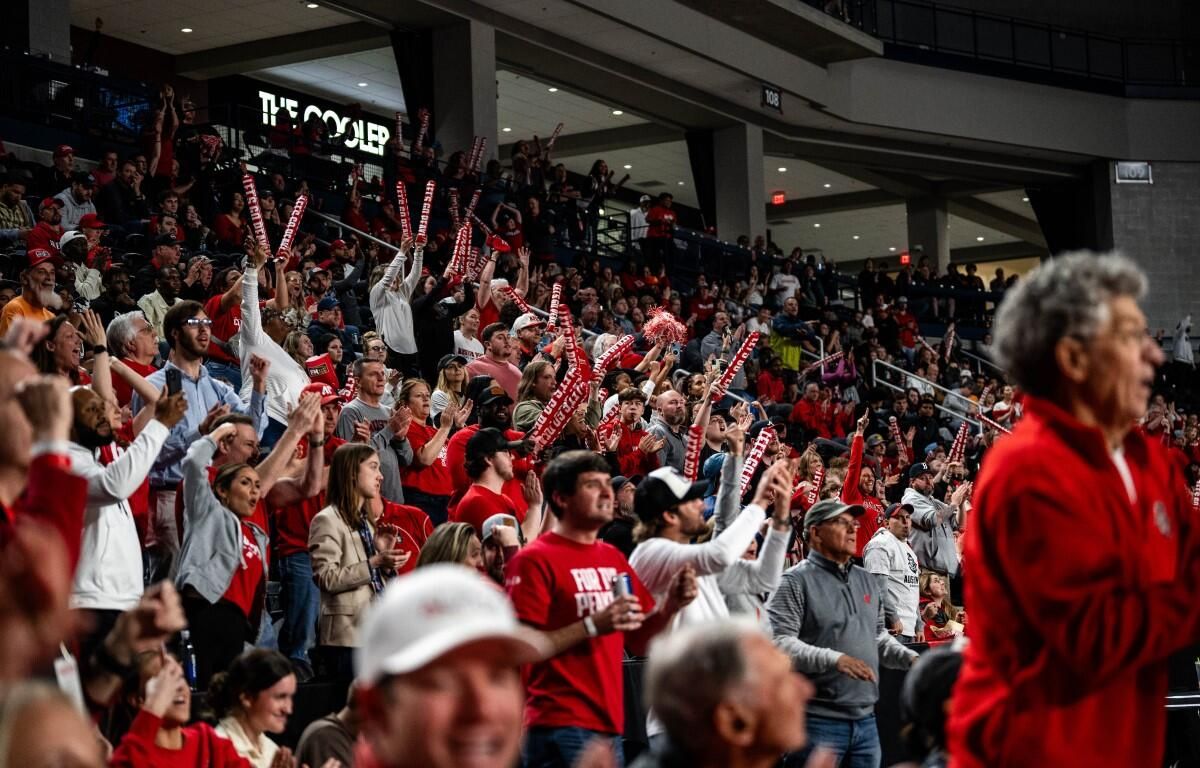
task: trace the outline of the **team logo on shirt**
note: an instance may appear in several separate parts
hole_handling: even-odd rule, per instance
[[[1160,500],[1155,502],[1153,509],[1155,523],[1160,533],[1165,537],[1170,537],[1172,534],[1172,528],[1171,521],[1164,503]]]
[[[916,560],[914,556],[910,553],[906,553],[907,562],[909,571],[915,575],[918,571],[918,565]]]

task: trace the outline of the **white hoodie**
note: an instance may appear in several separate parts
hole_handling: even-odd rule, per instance
[[[161,422],[152,419],[126,449],[117,449],[115,461],[106,466],[99,463],[99,449],[89,449],[76,443],[70,443],[69,455],[74,473],[88,479],[88,494],[84,517],[80,559],[75,574],[70,603],[71,607],[98,610],[127,610],[135,607],[143,592],[142,552],[139,538],[127,500],[145,480],[169,433]]]

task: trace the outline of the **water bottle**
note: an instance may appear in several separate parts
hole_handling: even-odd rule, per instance
[[[190,631],[185,629],[181,631],[181,649],[184,675],[192,691],[196,690],[197,675],[196,656],[194,647],[190,639]]]

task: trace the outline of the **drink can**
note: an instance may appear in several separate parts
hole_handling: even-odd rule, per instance
[[[632,581],[628,573],[621,573],[614,576],[612,580],[612,594],[616,597],[628,596],[633,594]]]

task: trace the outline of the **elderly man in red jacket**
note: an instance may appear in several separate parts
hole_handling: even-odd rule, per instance
[[[1081,253],[1062,255],[1043,264],[1009,294],[998,313],[994,330],[996,358],[1028,395],[1026,417],[989,452],[978,479],[964,558],[972,564],[965,586],[971,613],[971,640],[955,692],[948,730],[952,766],[968,768],[1043,765],[1160,765],[1163,758],[1168,656],[1200,638],[1200,534],[1183,481],[1164,449],[1131,429],[1145,411],[1161,352],[1147,333],[1146,320],[1137,304],[1147,281],[1136,266],[1121,256]]]

